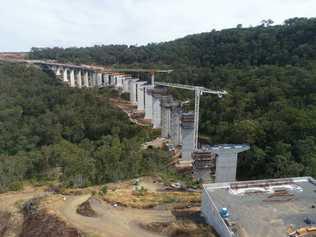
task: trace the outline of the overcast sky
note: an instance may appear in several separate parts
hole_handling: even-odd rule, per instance
[[[211,31],[213,29],[220,29],[233,27],[240,23],[244,26],[257,25],[264,19],[272,19],[278,24],[291,17],[313,17],[316,13],[316,0],[1,0],[0,9],[0,51],[27,51],[32,47],[49,47],[58,46],[62,47],[77,46],[90,46],[96,44],[119,44],[140,45],[155,42],[167,41],[182,37],[189,34]]]

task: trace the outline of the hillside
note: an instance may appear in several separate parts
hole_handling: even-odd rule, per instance
[[[202,97],[201,133],[209,137],[211,143],[250,143],[253,148],[240,159],[238,175],[240,179],[246,179],[311,175],[316,176],[316,25],[316,19],[294,18],[288,20],[282,25],[273,26],[265,25],[248,28],[241,27],[189,36],[174,41],[137,47],[122,45],[98,46],[87,48],[63,48],[43,49],[33,48],[30,54],[31,58],[53,59],[78,63],[90,63],[107,65],[114,64],[123,64],[131,66],[158,67],[166,67],[176,69],[168,78],[157,78],[163,80],[205,86],[209,88],[222,88],[231,93],[222,100],[212,97]],[[187,95],[177,91],[178,97],[186,97]]]

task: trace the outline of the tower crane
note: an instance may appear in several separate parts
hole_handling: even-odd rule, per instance
[[[155,85],[167,87],[179,88],[181,89],[190,90],[195,92],[195,103],[194,122],[194,136],[193,140],[194,144],[194,150],[198,149],[198,141],[199,121],[199,114],[200,100],[200,96],[206,93],[209,94],[214,94],[221,98],[225,95],[228,94],[225,90],[219,91],[215,90],[211,90],[203,87],[197,86],[193,86],[180,84],[170,83],[159,82],[155,82]]]

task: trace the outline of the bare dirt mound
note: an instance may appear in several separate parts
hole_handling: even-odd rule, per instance
[[[40,211],[29,215],[25,218],[23,225],[22,232],[20,237],[44,237],[42,236],[49,237],[83,237],[84,235],[74,228],[67,226],[64,222],[54,215],[47,213],[44,211]]]
[[[165,223],[153,223],[146,225],[141,225],[143,228],[149,231],[157,233],[162,233],[170,237],[217,237],[217,235],[216,235],[211,227],[205,224],[197,224],[193,222],[189,221],[175,221],[177,222]]]
[[[91,198],[89,199],[88,200],[84,202],[79,206],[78,207],[76,211],[77,211],[77,213],[83,216],[90,217],[97,217],[97,216],[96,212],[92,209],[90,202]]]
[[[11,215],[9,213],[5,212],[1,213],[0,214],[0,237],[5,237],[6,232],[9,226],[9,222]]]

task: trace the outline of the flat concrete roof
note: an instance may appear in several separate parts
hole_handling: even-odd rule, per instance
[[[266,180],[247,182],[242,182],[215,184],[208,184],[204,185],[204,191],[208,192],[209,196],[215,204],[218,210],[225,207],[228,208],[230,216],[228,220],[230,227],[233,231],[237,232],[236,236],[245,237],[286,237],[288,228],[291,224],[294,229],[308,226],[305,221],[307,217],[316,226],[316,181],[308,176],[303,178]]]

